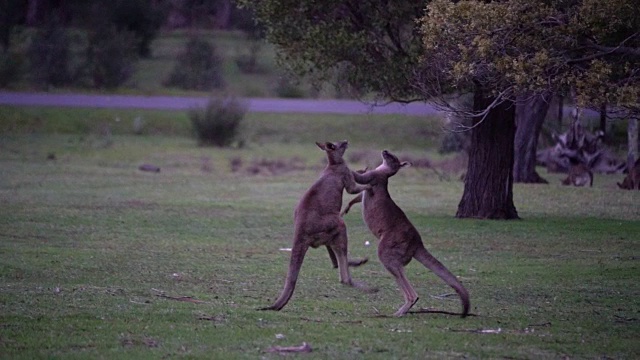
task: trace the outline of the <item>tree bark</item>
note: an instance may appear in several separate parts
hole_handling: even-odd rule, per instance
[[[519,219],[518,215],[513,202],[513,178],[515,123],[515,106],[513,102],[506,101],[491,109],[484,119],[480,116],[473,118],[474,127],[472,131],[468,165],[463,195],[458,207],[456,218],[508,219]],[[486,96],[482,88],[477,88],[474,94],[474,111],[481,111],[488,107],[494,99]]]
[[[536,171],[536,158],[538,139],[550,105],[550,94],[532,95],[534,94],[526,94],[517,102],[515,115],[516,123],[516,129],[514,145],[514,161],[513,174],[514,182],[521,183],[548,183],[548,181],[541,177]]]
[[[631,117],[628,121],[628,145],[627,168],[629,170],[631,170],[635,162],[638,158],[639,147],[638,138],[639,136],[638,121],[635,117]]]
[[[603,134],[603,142],[607,143],[608,142],[607,125],[607,103],[603,102],[600,107],[599,114],[600,112],[600,122],[599,127]]]

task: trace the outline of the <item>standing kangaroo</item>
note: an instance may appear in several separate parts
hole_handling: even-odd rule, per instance
[[[392,199],[388,191],[388,179],[397,173],[401,167],[411,165],[407,162],[400,162],[396,156],[385,150],[382,153],[383,163],[375,169],[365,172],[356,178],[358,183],[371,185],[371,188],[361,193],[349,203],[342,213],[342,215],[346,214],[352,205],[359,202],[363,203],[363,214],[364,220],[373,234],[379,239],[378,252],[379,259],[388,271],[394,276],[404,295],[405,303],[395,312],[395,316],[403,316],[418,301],[418,296],[406,277],[404,267],[414,258],[436,274],[457,292],[461,299],[463,308],[462,317],[465,317],[468,313],[470,305],[468,292],[453,274],[441,263],[426,250],[420,235],[405,214]]]
[[[323,245],[327,246],[330,258],[334,266],[339,268],[340,282],[352,286],[363,286],[354,282],[350,275],[348,265],[357,266],[364,263],[366,259],[352,262],[348,261],[348,242],[346,225],[340,216],[342,204],[343,189],[352,194],[356,194],[370,187],[355,183],[353,174],[343,160],[343,156],[348,146],[347,140],[335,143],[316,143],[327,155],[328,163],[320,177],[307,191],[300,200],[294,212],[294,236],[288,272],[283,289],[278,299],[270,306],[259,310],[280,310],[285,306],[292,296],[304,257],[309,247],[316,248]]]

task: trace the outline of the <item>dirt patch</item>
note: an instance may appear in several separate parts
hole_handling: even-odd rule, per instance
[[[281,175],[293,171],[303,170],[306,168],[304,160],[298,157],[294,157],[287,159],[264,159],[254,160],[245,166],[241,158],[234,158],[230,159],[230,165],[231,171],[237,173],[239,172],[250,175],[256,175],[270,176]]]

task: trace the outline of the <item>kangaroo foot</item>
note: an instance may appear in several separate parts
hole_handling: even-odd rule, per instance
[[[407,313],[410,309],[418,300],[418,298],[414,299],[416,300],[406,302],[403,306],[394,313],[394,316],[399,317],[401,317]]]

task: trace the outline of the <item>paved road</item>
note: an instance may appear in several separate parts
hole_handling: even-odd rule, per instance
[[[152,109],[183,110],[203,106],[209,98],[203,97],[143,96],[108,95],[60,94],[9,92],[0,92],[0,105],[43,106],[111,108]],[[363,103],[358,101],[338,100],[277,99],[273,98],[250,98],[245,100],[250,112],[289,113],[323,113],[346,114],[396,114],[417,115],[432,114],[438,111],[426,103],[413,103],[409,104],[391,103],[384,105],[376,105]]]

